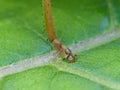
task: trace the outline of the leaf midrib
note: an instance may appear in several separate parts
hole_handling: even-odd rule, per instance
[[[62,58],[58,58],[55,53],[57,52],[53,51],[44,55],[39,56],[32,58],[17,62],[18,63],[14,63],[0,68],[0,78],[4,77],[4,76],[20,72],[24,71],[28,69],[33,68],[40,66],[48,65],[52,65],[59,69],[60,70],[67,72],[72,73],[77,75],[88,79],[101,84],[114,89],[120,89],[120,85],[119,87],[118,83],[107,80],[101,77],[95,76],[91,73],[83,71],[85,70],[80,70],[79,68],[79,70],[75,68],[70,68],[67,64],[63,62],[64,63],[58,62],[60,61],[58,60]],[[87,50],[93,48],[94,48],[101,45],[108,43],[117,39],[120,38],[120,29],[118,30],[113,30],[98,36],[93,37],[89,39],[85,40],[81,42],[79,42],[75,44],[73,44],[69,46],[74,53],[78,53],[78,52]],[[54,59],[57,59],[55,63]],[[78,49],[75,49],[76,48]],[[89,77],[90,76],[92,77]]]

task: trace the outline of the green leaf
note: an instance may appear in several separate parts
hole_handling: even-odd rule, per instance
[[[47,41],[45,34],[45,30],[43,30],[43,17],[39,15],[42,15],[42,10],[40,7],[40,5],[39,0],[35,0],[34,2],[30,1],[30,2],[26,0],[19,1],[13,0],[1,0],[0,3],[1,8],[0,11],[0,47],[1,47],[0,52],[1,52],[0,57],[0,66],[1,66],[12,63],[13,62],[34,56],[42,54],[48,52],[51,48],[51,47]]]
[[[64,72],[58,70],[54,67],[48,66],[46,66],[44,67],[28,70],[24,72],[13,75],[8,76],[4,78],[1,82],[2,84],[1,83],[2,88],[0,88],[2,90],[57,90],[55,89],[62,90],[60,89],[66,90],[70,89],[71,90],[79,90],[80,88],[84,90],[88,90],[89,87],[89,90],[94,90],[92,89],[97,90],[105,90],[109,89],[105,87],[94,82],[92,82],[89,80],[87,80],[76,75]]]
[[[53,57],[50,55],[46,55],[52,50],[51,46],[47,40],[46,33],[44,29],[44,22],[42,14],[41,0],[22,0],[18,1],[14,0],[1,0],[0,3],[1,8],[0,11],[0,53],[0,79],[0,90],[60,90],[103,90],[120,89],[120,69],[119,71],[120,65],[120,34],[119,36],[120,30],[120,1],[118,0],[58,0],[60,1],[55,0],[51,0],[52,6],[54,26],[58,37],[65,45],[74,46],[72,49],[73,51],[77,48],[78,49],[77,53],[77,61],[71,64],[64,61],[60,58],[56,57],[50,60],[49,57],[45,57],[44,55]],[[35,60],[34,59],[30,60],[28,58],[37,56],[42,55]],[[98,43],[100,45],[93,45],[91,42]],[[79,49],[83,44],[84,50]],[[107,37],[106,41],[102,40],[105,37]],[[112,34],[116,31],[116,35]],[[76,43],[81,41],[84,43]],[[38,59],[38,65],[36,62]],[[78,45],[76,47],[73,45]],[[39,60],[40,58],[44,60]],[[27,58],[28,60],[23,60]]]

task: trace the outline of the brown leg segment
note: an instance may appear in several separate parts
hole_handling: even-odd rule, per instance
[[[45,23],[46,31],[48,38],[48,39],[53,45],[56,50],[60,53],[64,52],[66,55],[66,60],[69,62],[75,62],[75,57],[70,50],[71,49],[69,49],[63,45],[62,44],[56,37],[56,35],[54,29],[52,18],[51,6],[50,1],[51,0],[42,0],[43,12]]]

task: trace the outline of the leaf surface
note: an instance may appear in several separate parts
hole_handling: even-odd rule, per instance
[[[102,44],[97,47],[92,45],[92,48],[81,52],[77,52],[77,62],[70,64],[62,60],[58,61],[56,57],[56,63],[55,60],[50,60],[53,62],[48,64],[50,65],[45,65],[41,67],[36,67],[17,73],[5,76],[0,79],[0,90],[57,90],[55,89],[62,90],[81,90],[79,89],[86,90],[103,90],[120,89],[120,69],[119,71],[120,65],[120,38],[115,39],[108,43]],[[18,1],[14,0],[1,0],[0,3],[1,8],[0,11],[0,52],[0,66],[4,66],[20,61],[24,60],[24,59],[41,55],[41,56],[50,51],[53,50],[50,43],[47,41],[47,37],[45,33],[44,22],[42,14],[41,1],[37,0],[31,1],[33,0],[22,0]],[[57,1],[55,0],[51,0],[52,6],[54,26],[58,37],[65,45],[69,45],[74,44],[80,41],[90,40],[88,39],[92,38],[96,38],[95,36],[101,35],[108,32],[113,30],[115,32],[119,30],[120,22],[120,1],[118,0],[61,0]],[[85,47],[88,48],[90,47]]]

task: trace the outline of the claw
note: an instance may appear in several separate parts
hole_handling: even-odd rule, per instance
[[[66,48],[65,51],[66,56],[66,60],[71,63],[74,62],[75,62],[75,56],[74,56],[69,48]]]

